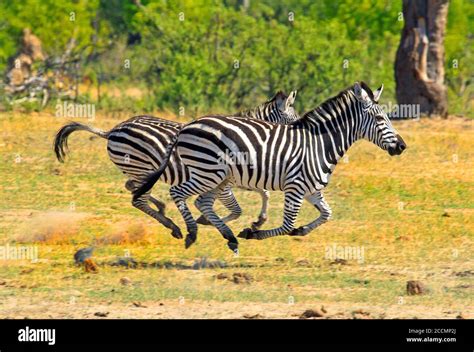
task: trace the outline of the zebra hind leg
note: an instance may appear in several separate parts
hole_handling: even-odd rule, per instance
[[[132,200],[132,205],[143,212],[152,217],[166,227],[172,230],[172,236],[178,239],[183,238],[181,231],[177,225],[170,219],[165,216],[160,212],[150,207],[148,200],[149,194],[144,194],[143,196],[135,200]]]
[[[177,225],[170,219],[164,215],[164,207],[160,209],[159,203],[164,204],[163,203],[155,199],[151,200],[152,196],[148,193],[143,195],[143,196],[136,200],[132,200],[132,205],[146,214],[152,217],[166,227],[172,230],[172,236],[178,239],[183,238],[181,231]],[[125,186],[128,190],[133,191],[135,188],[135,184],[132,180],[128,180]],[[148,201],[150,199],[161,211],[157,211],[149,206]],[[158,204],[153,201],[155,200]]]
[[[294,228],[295,221],[302,204],[304,197],[301,193],[288,191],[285,194],[284,217],[282,226],[274,229],[268,230],[259,230],[255,231],[249,228],[243,230],[239,233],[238,237],[248,239],[255,239],[260,240],[276,236],[285,235],[289,234]]]
[[[239,218],[242,214],[242,209],[238,203],[232,190],[231,186],[228,184],[223,184],[216,188],[214,193],[220,201],[231,213],[220,220],[225,223]]]
[[[242,210],[235,197],[230,186],[231,185],[226,185],[220,192],[217,197],[220,201],[231,213],[225,217],[221,219],[224,223],[234,220],[238,218],[242,215]],[[212,225],[212,223],[208,220],[204,214],[203,214],[195,221],[199,224],[206,225]]]
[[[220,219],[218,215],[214,212],[213,205],[215,200],[221,193],[220,189],[216,189],[203,194],[198,197],[195,202],[195,205],[203,214],[219,231],[222,235],[228,242],[228,246],[232,251],[237,252],[238,250],[238,242],[231,229],[225,224],[224,219]]]
[[[165,215],[165,211],[166,207],[165,203],[164,203],[150,195],[149,197],[149,201],[153,203],[157,208],[159,212],[163,215]]]
[[[185,239],[185,249],[189,248],[197,239],[197,224],[192,215],[185,201],[193,194],[191,193],[187,193],[185,188],[183,188],[181,184],[170,188],[170,194],[177,207],[181,214],[186,224],[188,233]],[[187,184],[185,182],[183,185]]]
[[[162,215],[165,215],[165,210],[166,206],[165,203],[164,203],[150,195],[149,196],[148,200],[154,204],[158,210]],[[126,189],[132,192],[137,188],[137,183],[133,180],[128,180],[125,185]]]
[[[306,198],[306,200],[312,204],[317,208],[321,215],[315,220],[308,224],[292,230],[292,232],[288,235],[293,236],[304,236],[310,233],[310,232],[330,219],[332,212],[330,207],[324,198],[323,194],[320,191]]]

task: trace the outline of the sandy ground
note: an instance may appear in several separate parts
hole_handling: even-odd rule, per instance
[[[134,302],[130,304],[107,303],[103,304],[85,304],[78,302],[71,303],[43,301],[21,298],[10,298],[2,302],[0,312],[0,318],[32,319],[45,318],[69,318],[76,319],[80,318],[113,319],[135,318],[146,319],[207,319],[212,318],[243,319],[298,319],[306,311],[310,309],[322,314],[322,317],[313,317],[317,319],[390,319],[405,318],[412,319],[421,318],[452,319],[457,318],[472,319],[474,310],[468,309],[463,312],[447,310],[439,307],[411,306],[401,309],[401,305],[383,306],[336,304],[332,302],[321,302],[317,304],[299,303],[290,304],[280,303],[221,302],[184,301],[164,300],[157,302]]]

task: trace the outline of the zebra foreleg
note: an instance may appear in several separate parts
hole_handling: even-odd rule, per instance
[[[252,231],[256,231],[257,230],[266,222],[267,218],[267,214],[268,204],[270,192],[266,190],[257,190],[261,196],[262,200],[262,207],[257,221],[253,222],[251,227]]]
[[[229,184],[220,191],[217,197],[220,201],[231,213],[225,217],[221,219],[224,223],[234,220],[240,217],[242,213],[242,210],[235,197]],[[212,223],[208,220],[204,214],[203,214],[195,221],[199,224],[206,225],[212,225]]]
[[[316,207],[320,213],[320,215],[317,219],[312,222],[308,224],[292,230],[292,232],[288,235],[293,236],[304,236],[308,234],[313,230],[330,219],[332,212],[331,208],[325,200],[323,194],[320,192],[318,192],[305,198],[308,201]]]
[[[289,234],[294,228],[295,221],[302,204],[304,197],[303,195],[295,191],[289,191],[285,193],[284,218],[282,226],[274,229],[268,230],[260,230],[254,231],[249,228],[243,230],[238,236],[239,237],[249,239],[255,239],[259,240],[277,236]]]
[[[225,224],[224,219],[220,219],[213,209],[213,205],[217,196],[221,193],[219,189],[216,189],[203,194],[198,197],[195,202],[195,205],[203,214],[219,231],[222,235],[228,242],[228,247],[234,252],[238,250],[238,242],[231,229]]]

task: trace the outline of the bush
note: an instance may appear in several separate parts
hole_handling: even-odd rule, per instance
[[[3,17],[0,34],[0,69],[6,69],[8,58],[14,54],[18,47],[21,30],[28,26],[42,40],[46,53],[60,56],[70,38],[75,37],[78,43],[77,50],[81,52],[81,73],[95,86],[100,83],[104,87],[113,84],[124,90],[128,87],[139,87],[147,93],[138,98],[112,98],[104,92],[100,106],[105,109],[129,109],[137,111],[167,110],[177,112],[183,108],[187,115],[196,116],[209,112],[231,112],[256,105],[271,96],[278,90],[298,90],[297,108],[302,112],[309,109],[358,80],[363,80],[375,88],[384,82],[385,88],[384,99],[395,101],[395,87],[393,66],[402,26],[400,19],[401,1],[349,0],[338,1],[284,0],[276,4],[273,0],[251,1],[248,9],[243,9],[239,0],[212,2],[205,0],[190,0],[172,1],[142,0],[140,6],[118,0],[85,0],[56,2],[51,0],[26,0],[22,2],[1,2],[0,7]],[[450,4],[446,45],[446,80],[449,87],[450,113],[469,113],[473,95],[472,86],[474,5],[468,0],[459,0]],[[459,66],[453,69],[452,60],[458,60]],[[70,21],[71,12],[75,12],[75,21]]]

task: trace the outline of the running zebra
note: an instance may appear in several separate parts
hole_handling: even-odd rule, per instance
[[[80,130],[90,132],[108,140],[107,148],[110,160],[129,178],[124,187],[132,193],[148,174],[162,165],[166,147],[178,133],[183,124],[150,116],[136,116],[118,125],[107,132],[76,122],[72,122],[64,126],[58,131],[54,143],[54,150],[58,160],[63,163],[67,150],[67,141],[70,134]],[[299,118],[293,107],[296,96],[296,91],[292,91],[289,96],[279,91],[273,98],[251,110],[240,112],[235,115],[270,121],[276,123],[289,123]],[[165,203],[151,196],[151,190],[138,197],[134,197],[132,201],[133,206],[155,219],[172,231],[172,236],[176,238],[182,238],[181,231],[172,220],[165,216]],[[174,152],[161,180],[171,185],[176,185],[187,181],[189,175],[185,167]],[[225,207],[230,210],[230,214],[223,219],[224,223],[238,218],[242,212],[230,186],[222,189],[218,197]],[[252,228],[259,228],[265,221],[269,195],[266,190],[258,190],[262,198],[262,209],[257,221],[252,224]],[[203,224],[210,224],[203,215],[197,222]],[[159,210],[156,210],[150,206],[149,201]]]
[[[238,236],[247,239],[263,239],[280,235],[304,236],[330,218],[332,212],[321,191],[326,187],[338,161],[355,141],[365,138],[392,155],[400,155],[407,145],[393,127],[386,114],[378,104],[384,85],[374,92],[363,82],[348,88],[289,125],[278,125],[263,121],[236,117],[210,116],[202,118],[185,126],[167,148],[168,152],[161,167],[149,176],[144,184],[133,193],[138,198],[150,189],[163,172],[170,154],[175,150],[190,173],[189,179],[184,183],[171,187],[170,193],[186,223],[188,232],[186,242],[193,242],[196,238],[197,227],[185,202],[192,195],[200,194],[195,203],[198,208],[228,241],[229,248],[236,251],[238,242],[230,229],[217,215],[213,209],[214,200],[221,190],[231,185],[258,190],[279,190],[285,193],[283,226],[269,230],[244,229]],[[293,227],[304,198],[320,212],[320,216],[305,226]],[[222,155],[247,155],[248,163],[240,163]]]

